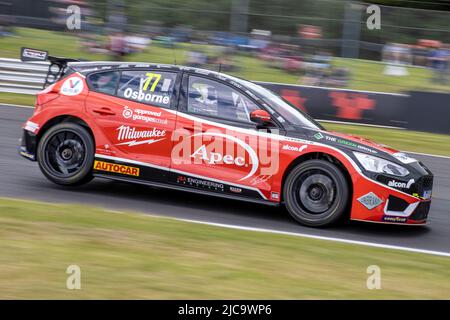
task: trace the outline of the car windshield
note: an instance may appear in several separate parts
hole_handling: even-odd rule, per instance
[[[279,96],[271,91],[261,86],[245,80],[239,79],[239,81],[252,90],[271,107],[289,123],[295,126],[303,127],[311,129],[320,130],[325,130],[322,126],[310,116],[304,113],[294,106],[289,103]]]

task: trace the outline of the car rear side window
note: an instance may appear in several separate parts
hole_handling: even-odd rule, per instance
[[[94,91],[111,95],[114,95],[119,77],[119,72],[115,71],[108,71],[104,72],[99,72],[92,74],[88,76],[88,81],[90,89]]]
[[[172,72],[165,72],[146,70],[140,71],[123,71],[121,75],[117,95],[120,97],[156,106],[163,107],[170,107],[177,74]]]

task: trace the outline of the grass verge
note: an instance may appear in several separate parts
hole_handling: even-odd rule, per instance
[[[0,299],[49,298],[97,298],[120,299],[128,298],[171,299],[220,299],[224,298],[275,299],[391,299],[446,299],[450,298],[450,259],[442,257],[281,235],[228,229],[130,213],[114,213],[91,207],[72,205],[60,205],[5,199],[0,199],[0,238],[1,248]],[[66,268],[74,263],[81,268],[81,290],[66,290]],[[366,286],[368,265],[377,265],[381,268],[382,290],[368,290]]]
[[[34,95],[19,94],[13,93],[0,92],[0,103],[3,104],[13,104],[30,106],[34,106],[36,98],[36,96]]]

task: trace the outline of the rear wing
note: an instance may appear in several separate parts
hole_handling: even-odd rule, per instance
[[[29,48],[23,47],[21,49],[21,61],[27,62],[32,61],[49,61],[50,63],[45,80],[44,88],[54,83],[66,74],[69,62],[76,62],[80,60],[75,59],[49,56],[47,51]]]

